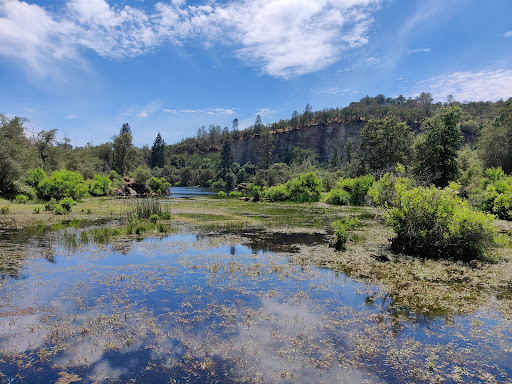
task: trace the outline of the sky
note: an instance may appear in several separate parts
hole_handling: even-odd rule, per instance
[[[201,126],[217,125],[231,127],[234,118],[238,118],[240,129],[252,125],[259,113],[264,124],[290,118],[295,109],[301,114],[308,102],[314,111],[326,108],[341,108],[368,95],[416,97],[421,92],[430,92],[436,101],[444,102],[449,94],[459,101],[495,101],[512,97],[512,0],[303,0],[40,0],[34,1],[0,0],[0,113],[27,118],[27,134],[57,128],[59,141],[68,136],[73,145],[100,144],[112,140],[125,122],[130,124],[136,146],[151,145],[159,131],[168,145],[193,136]]]

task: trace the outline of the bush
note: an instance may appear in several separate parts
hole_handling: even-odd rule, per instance
[[[397,176],[391,173],[386,173],[380,180],[374,183],[367,193],[371,200],[375,205],[387,208],[396,206],[399,201],[399,197],[402,192],[413,187],[413,183],[409,178]]]
[[[339,189],[332,189],[328,194],[325,200],[327,203],[335,205],[350,205],[351,196],[350,195],[347,191]]]
[[[8,206],[3,206],[5,207],[0,207],[0,214],[4,215],[9,213],[10,210]]]
[[[217,197],[222,199],[227,197],[227,196],[226,192],[222,191],[219,191],[217,195]]]
[[[53,211],[58,204],[57,200],[55,198],[51,198],[45,205],[45,210],[48,211]]]
[[[28,171],[27,173],[26,180],[25,180],[28,185],[32,187],[37,188],[37,187],[42,180],[47,177],[47,176],[43,169],[39,167],[34,170]]]
[[[289,200],[289,195],[287,189],[285,185],[280,185],[267,189],[265,193],[266,198],[273,202],[278,201],[284,201]]]
[[[70,212],[72,207],[75,203],[75,202],[72,198],[68,197],[60,200],[59,205],[63,208],[68,212]]]
[[[99,175],[94,175],[94,179],[90,181],[89,188],[89,193],[94,196],[102,196],[106,195],[111,192],[112,186],[112,181],[107,176]]]
[[[66,210],[62,205],[58,204],[58,206],[57,204],[53,210],[53,213],[56,215],[64,215],[68,213],[69,211]]]
[[[260,201],[263,196],[262,189],[260,186],[256,185],[252,186],[251,190],[253,197],[253,201],[258,202],[256,201]]]
[[[501,168],[490,168],[486,170],[486,178],[482,179],[480,183],[480,187],[473,190],[470,195],[470,199],[475,206],[481,210],[497,215],[501,219],[508,220],[512,220],[512,176],[506,176]]]
[[[133,173],[133,177],[136,183],[144,185],[151,177],[151,173],[149,169],[150,168],[139,166]]]
[[[344,221],[338,221],[331,223],[334,228],[334,238],[333,245],[336,250],[340,251],[346,249],[346,245],[349,236],[348,232],[357,226],[359,222],[359,220],[355,218],[349,218]]]
[[[26,204],[29,199],[29,197],[25,195],[20,194],[15,197],[15,202],[19,204]]]
[[[35,207],[33,211],[33,214],[39,214],[40,212],[40,207]]]
[[[156,223],[160,218],[159,215],[155,214],[154,214],[150,216],[150,220],[152,223]]]
[[[290,201],[305,202],[318,202],[321,197],[321,192],[323,191],[322,182],[315,174],[314,172],[310,172],[306,174],[299,174],[296,178],[289,181],[286,185],[286,189],[288,193]]]
[[[169,190],[170,187],[171,189],[171,184],[165,180],[166,179],[162,177],[160,178],[155,177],[151,177],[148,181],[148,185],[151,190],[156,193],[162,195],[167,194]]]
[[[88,188],[82,176],[78,173],[73,171],[62,170],[60,171],[56,171],[52,173],[51,177],[46,177],[38,184],[37,189],[42,197],[48,200],[52,198],[59,200],[66,197],[70,197],[75,200],[78,200],[84,197],[88,194]]]
[[[371,188],[375,180],[372,175],[367,175],[355,178],[341,179],[337,185],[337,189],[343,190],[349,193],[350,197],[350,205],[357,206],[362,206],[366,204],[367,191]]]
[[[472,210],[466,203],[449,191],[438,190],[434,187],[426,188],[420,187],[400,192],[396,206],[388,212],[388,222],[396,233],[396,237],[392,239],[392,248],[396,251],[419,256],[434,258],[450,258],[467,261],[474,259],[481,259],[494,241],[495,230],[492,224],[494,216]]]

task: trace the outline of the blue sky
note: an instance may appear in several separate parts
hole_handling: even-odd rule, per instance
[[[294,110],[302,112],[307,102],[316,110],[333,107],[342,107],[367,95],[414,96],[423,91],[432,93],[436,101],[444,101],[449,93],[459,101],[508,99],[512,94],[512,1],[508,0],[227,0],[220,1],[152,0],[43,0],[34,1],[0,0],[0,114],[28,117],[28,131],[58,129],[59,141],[67,134],[74,145],[97,144],[109,141],[126,121],[130,124],[136,145],[151,144],[159,131],[168,144],[195,135],[198,128],[212,124],[231,127],[234,117],[239,119],[241,129],[253,124],[258,113],[266,124],[290,117]]]

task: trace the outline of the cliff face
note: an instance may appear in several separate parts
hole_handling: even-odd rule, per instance
[[[303,128],[281,132],[276,132],[273,134],[275,147],[273,154],[274,162],[283,162],[289,158],[294,148],[299,147],[305,149],[311,149],[319,155],[319,161],[326,162],[331,158],[334,148],[338,148],[338,154],[342,157],[346,156],[344,149],[348,139],[352,138],[354,151],[359,146],[361,139],[360,132],[367,122],[361,121],[359,122],[334,122],[327,124],[320,123]],[[259,160],[259,145],[260,135],[253,136],[234,141],[235,156],[238,163],[243,164],[250,162],[257,164]]]

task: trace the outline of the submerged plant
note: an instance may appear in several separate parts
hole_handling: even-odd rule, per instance
[[[346,244],[348,240],[349,236],[349,232],[353,229],[359,224],[359,220],[356,218],[348,218],[343,221],[339,220],[331,224],[335,228],[334,235],[334,239],[332,245],[336,250],[341,251],[346,249]]]

